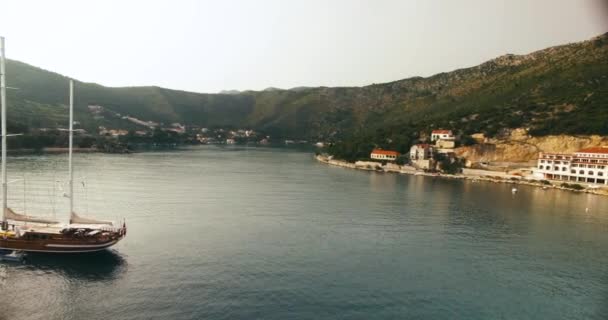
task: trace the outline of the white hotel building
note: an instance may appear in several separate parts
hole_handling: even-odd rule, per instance
[[[594,147],[580,150],[572,154],[546,153],[540,153],[535,172],[542,174],[543,178],[551,180],[558,180],[608,185],[608,147]]]

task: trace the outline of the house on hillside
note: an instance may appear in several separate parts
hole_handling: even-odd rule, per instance
[[[438,140],[451,140],[451,141],[455,140],[455,136],[453,134],[451,130],[446,130],[440,129],[438,130],[433,130],[431,134],[431,141],[434,142]]]
[[[391,161],[395,161],[399,155],[399,153],[395,151],[385,150],[379,149],[375,149],[371,151],[370,157],[371,159],[380,160]]]
[[[410,158],[412,165],[420,169],[424,169],[426,170],[434,168],[434,162],[432,158],[433,152],[433,146],[429,144],[415,144],[410,149]]]
[[[104,136],[110,136],[115,137],[124,136],[128,134],[129,133],[127,130],[121,129],[111,129],[109,130],[104,127],[98,127],[100,128],[99,135]]]
[[[534,172],[537,177],[545,179],[587,183],[604,185],[608,185],[608,145],[601,147],[594,147],[582,149],[573,154],[553,153],[540,153],[537,162],[537,166]]]
[[[424,160],[431,159],[432,155],[433,147],[429,144],[415,144],[417,145],[413,145],[410,149],[410,160]]]
[[[447,154],[451,154],[456,145],[455,137],[451,130],[433,130],[431,134],[431,141],[434,142],[435,150],[436,153]]]

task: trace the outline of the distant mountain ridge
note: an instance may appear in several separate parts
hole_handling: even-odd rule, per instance
[[[239,94],[242,92],[238,90],[223,90],[218,93],[220,94]]]
[[[91,83],[77,82],[76,116],[84,127],[94,131],[98,126],[131,128],[133,122],[100,117],[89,112],[87,105],[100,105],[117,113],[160,123],[180,122],[187,125],[247,127],[266,131],[274,135],[318,139],[341,139],[360,131],[386,130],[388,139],[405,126],[418,130],[442,127],[453,129],[462,134],[484,132],[491,136],[499,133],[502,128],[527,127],[534,135],[555,134],[608,134],[608,34],[604,34],[590,40],[553,47],[524,55],[504,55],[477,66],[434,75],[426,78],[418,77],[361,87],[298,87],[287,90],[271,88],[261,91],[228,91],[217,94],[206,94],[174,90],[157,87],[133,87],[113,88]],[[8,119],[11,126],[25,128],[56,127],[67,123],[67,77],[9,59],[7,66],[7,85],[20,90],[8,90],[9,109]]]

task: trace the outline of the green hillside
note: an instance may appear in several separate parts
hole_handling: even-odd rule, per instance
[[[506,55],[475,67],[439,74],[426,78],[419,77],[362,87],[326,88],[298,88],[291,90],[270,90],[220,94],[203,94],[152,87],[111,88],[89,83],[77,82],[76,117],[86,129],[93,130],[101,125],[114,128],[130,128],[136,125],[119,118],[93,116],[87,109],[87,105],[94,104],[121,114],[163,123],[181,122],[188,125],[248,127],[264,131],[276,136],[313,139],[348,140],[359,139],[386,146],[402,149],[418,137],[420,131],[438,127],[454,129],[461,134],[484,132],[489,135],[496,135],[502,128],[527,127],[536,135],[560,133],[577,134],[608,134],[608,33],[588,41],[550,48],[526,55]],[[7,67],[7,84],[20,90],[9,90],[9,123],[17,130],[66,125],[67,77],[9,59]]]

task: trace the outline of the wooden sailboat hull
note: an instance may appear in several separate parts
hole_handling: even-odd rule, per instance
[[[114,245],[122,239],[122,237],[114,239],[109,239],[105,241],[86,242],[69,240],[52,239],[48,240],[40,240],[36,241],[20,239],[0,239],[0,250],[19,250],[27,252],[67,253],[79,253],[94,252],[104,250]]]

